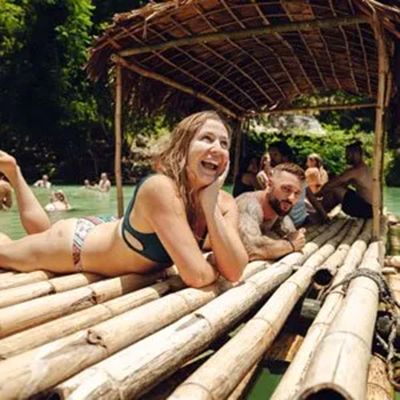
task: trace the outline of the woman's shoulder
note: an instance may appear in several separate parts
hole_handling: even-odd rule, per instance
[[[143,199],[147,201],[156,200],[159,202],[171,201],[172,198],[178,197],[177,186],[174,180],[165,175],[161,174],[154,174],[146,179],[141,185],[140,191],[140,195]]]
[[[149,192],[151,192],[155,190],[158,191],[169,190],[174,189],[176,188],[176,184],[174,180],[167,176],[162,174],[154,174],[144,179],[146,180],[141,184],[142,189],[143,187],[142,191]]]

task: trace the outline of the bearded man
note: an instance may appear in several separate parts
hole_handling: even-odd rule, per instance
[[[281,163],[274,168],[265,190],[245,193],[236,198],[239,210],[239,233],[248,253],[250,260],[273,260],[294,251],[300,251],[305,244],[305,232],[303,228],[296,230],[291,220],[288,216],[294,205],[299,201],[305,185],[305,175],[303,169],[294,163]]]

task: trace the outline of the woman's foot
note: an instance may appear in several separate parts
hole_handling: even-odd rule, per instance
[[[15,179],[18,167],[17,163],[15,158],[5,152],[0,150],[0,172],[4,174],[10,181],[11,182]]]

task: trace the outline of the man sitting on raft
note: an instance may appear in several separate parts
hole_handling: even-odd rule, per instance
[[[157,174],[152,175],[138,184],[134,195],[122,219],[105,222],[98,218],[72,218],[59,221],[50,227],[40,224],[40,232],[0,246],[0,266],[21,271],[31,271],[37,269],[45,269],[59,273],[85,271],[113,276],[134,272],[139,273],[149,273],[175,264],[184,282],[189,286],[202,287],[214,282],[220,275],[231,281],[238,281],[249,258],[238,234],[238,211],[234,198],[221,189],[229,168],[230,128],[214,110],[194,114],[181,121],[174,130],[165,146],[155,157]],[[6,175],[17,192],[20,186],[24,187],[24,180],[14,159],[2,151],[0,155],[0,171]],[[213,264],[204,258],[202,252],[208,244],[213,252]],[[23,192],[28,198],[34,194]]]
[[[322,188],[316,195],[316,197],[322,197],[322,204],[327,213],[337,205],[341,203],[343,212],[351,216],[361,218],[372,218],[372,174],[369,168],[363,160],[363,150],[359,141],[346,146],[346,161],[351,166],[340,175],[333,178],[327,183]],[[354,189],[350,188],[350,184]]]

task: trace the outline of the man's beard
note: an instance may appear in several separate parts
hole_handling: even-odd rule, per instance
[[[285,216],[289,214],[293,207],[293,203],[292,205],[289,201],[283,200],[285,201],[279,201],[271,192],[268,196],[268,200],[271,207],[279,216]],[[281,205],[282,202],[285,202],[291,204],[291,207],[287,210],[283,210],[280,205]]]

